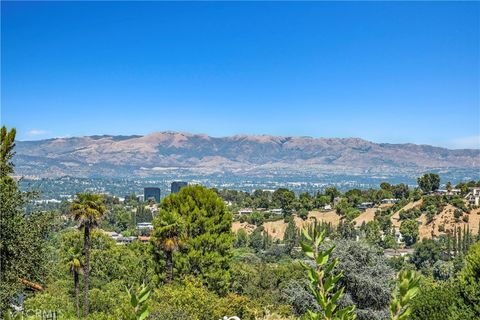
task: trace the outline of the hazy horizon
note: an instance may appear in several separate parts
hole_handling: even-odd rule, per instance
[[[452,148],[427,144],[408,142],[400,142],[394,143],[386,141],[375,141],[359,137],[349,136],[351,137],[329,137],[323,136],[315,137],[317,136],[295,135],[283,135],[261,134],[255,134],[241,133],[229,135],[213,135],[203,132],[193,132],[170,130],[157,130],[143,134],[110,134],[106,133],[100,134],[95,134],[72,136],[54,136],[46,138],[47,137],[32,137],[29,139],[16,139],[22,142],[37,141],[55,139],[82,138],[81,137],[117,136],[130,137],[137,136],[141,137],[158,133],[166,133],[185,134],[199,136],[205,135],[210,137],[217,138],[225,138],[237,136],[243,136],[286,137],[306,138],[319,139],[359,139],[367,141],[378,144],[407,144],[424,145],[437,147],[449,149],[454,150],[471,149],[475,150],[480,149],[480,147],[476,148]]]

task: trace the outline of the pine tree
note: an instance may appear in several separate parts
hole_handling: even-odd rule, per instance
[[[234,238],[231,231],[232,215],[227,209],[224,202],[214,190],[197,185],[185,187],[178,193],[170,195],[162,200],[160,207],[160,211],[176,212],[185,224],[185,241],[175,258],[175,268],[178,275],[196,275],[208,288],[220,293],[225,293],[230,283],[230,265]]]

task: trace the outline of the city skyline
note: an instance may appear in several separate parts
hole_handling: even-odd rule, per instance
[[[65,136],[146,134],[157,131],[201,133],[219,137],[238,134],[327,137],[357,137],[376,142],[427,144],[451,148],[480,148],[479,69],[479,3],[310,3],[114,3],[2,2],[2,79],[1,110],[2,124],[17,128],[19,140],[34,140]]]

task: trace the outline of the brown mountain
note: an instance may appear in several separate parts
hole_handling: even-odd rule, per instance
[[[198,173],[231,172],[239,175],[266,172],[291,172],[295,173],[324,172],[356,174],[386,174],[423,172],[427,170],[453,170],[457,169],[480,170],[480,150],[465,149],[461,150],[453,150],[425,145],[405,144],[379,144],[356,138],[323,138],[237,135],[229,137],[212,137],[205,135],[174,132],[157,132],[144,136],[94,136],[50,139],[46,140],[17,142],[17,154],[15,159],[18,174],[27,176],[50,177],[66,175],[89,177],[94,176],[148,176],[157,175],[169,170],[187,170]]]

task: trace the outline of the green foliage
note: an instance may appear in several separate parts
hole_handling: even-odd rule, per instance
[[[337,309],[338,304],[344,293],[344,287],[339,288],[337,284],[343,275],[342,272],[335,274],[334,268],[338,263],[338,259],[334,259],[329,263],[329,259],[335,247],[333,246],[327,250],[321,250],[320,246],[323,242],[325,238],[325,232],[319,233],[314,228],[314,232],[310,235],[305,229],[303,233],[308,242],[301,242],[302,249],[306,256],[313,260],[314,267],[304,263],[302,264],[307,271],[310,283],[309,286],[310,291],[314,296],[320,307],[320,311],[316,312],[308,309],[308,317],[311,319],[356,319],[355,311],[355,305]]]
[[[15,153],[14,150],[15,144],[16,130],[17,129],[13,128],[9,130],[4,126],[0,129],[0,177],[5,177],[11,175],[14,171],[14,165],[12,160]]]
[[[26,280],[40,284],[45,284],[49,271],[49,250],[46,245],[55,216],[48,212],[36,212],[32,214],[26,214],[24,208],[33,197],[34,193],[25,193],[18,190],[17,182],[10,176],[14,171],[12,160],[14,155],[15,128],[9,131],[3,126],[0,131],[0,227],[0,310],[4,311],[10,308],[18,293],[22,293],[25,287],[20,280]]]
[[[285,247],[285,252],[290,255],[292,252],[293,248],[297,246],[299,241],[299,234],[295,224],[294,218],[290,218],[287,227],[285,231],[284,236],[283,242]]]
[[[402,235],[404,241],[407,246],[413,245],[417,240],[419,233],[419,227],[417,221],[412,219],[407,219],[402,222],[400,226],[400,232]]]
[[[411,305],[412,311],[409,317],[412,320],[471,320],[475,319],[473,312],[470,307],[471,306],[466,305],[461,293],[461,288],[458,282],[455,279],[454,281],[450,281],[435,283],[425,281],[421,282],[420,291],[416,297],[412,300]]]
[[[461,217],[463,216],[463,211],[458,209],[455,209],[454,213],[454,217],[456,222],[459,222]]]
[[[295,193],[292,191],[285,188],[279,188],[273,193],[272,198],[273,203],[279,207],[283,210],[285,216],[287,216],[291,214],[294,208],[293,209],[293,204],[295,200]]]
[[[180,247],[186,236],[186,227],[183,218],[178,214],[176,210],[160,210],[158,216],[154,221],[154,231],[152,240],[157,250],[161,250],[165,255],[166,262],[165,264],[166,282],[171,282],[173,278],[173,254],[180,249]]]
[[[333,251],[331,259],[338,259],[339,263],[337,268],[343,271],[343,276],[338,285],[345,287],[345,296],[340,305],[348,305],[352,304],[356,305],[355,311],[358,319],[363,320],[380,319],[384,319],[389,315],[388,306],[390,301],[392,288],[391,281],[394,276],[394,270],[389,266],[387,258],[383,254],[383,250],[377,247],[364,242],[349,240],[335,240],[335,250]]]
[[[469,211],[467,207],[465,205],[463,198],[459,196],[455,196],[448,199],[448,201],[449,203],[456,207],[460,209],[464,212],[468,212]]]
[[[460,273],[459,277],[462,289],[462,294],[467,303],[473,306],[474,311],[476,316],[480,318],[480,242],[477,242],[471,246],[465,258],[464,266]]]
[[[336,187],[327,187],[324,192],[326,196],[330,197],[330,203],[332,203],[334,202],[334,198],[339,196],[341,195],[340,191],[338,191]]]
[[[105,215],[106,209],[103,196],[98,194],[86,193],[79,193],[73,201],[70,207],[71,214],[75,220],[84,231],[84,243],[85,265],[83,269],[84,278],[83,311],[86,317],[89,313],[89,301],[88,297],[89,291],[90,258],[90,248],[91,244],[90,233],[92,228],[96,227]]]
[[[414,271],[410,270],[404,270],[399,273],[397,287],[393,293],[393,297],[390,304],[391,320],[403,320],[407,319],[412,311],[411,300],[418,294],[419,288],[418,284],[420,279],[418,275]]]
[[[298,214],[298,215],[302,220],[306,220],[308,217],[308,213],[309,213],[307,209],[303,208],[299,210],[297,214]]]
[[[103,229],[108,230],[112,230],[119,233],[122,233],[130,229],[135,228],[134,219],[134,215],[135,213],[128,210],[122,205],[115,205],[109,209],[107,212],[104,219],[100,225]]]
[[[340,202],[336,207],[336,212],[340,215],[347,221],[349,222],[351,221],[360,215],[360,212],[349,203],[347,199],[343,198]]]
[[[203,320],[220,319],[226,316],[231,316],[235,315],[239,317],[243,320],[254,319],[256,315],[262,315],[262,308],[256,303],[245,297],[241,297],[231,294],[225,297],[221,297],[209,290],[198,281],[193,278],[188,277],[180,282],[175,282],[161,287],[155,290],[152,298],[151,313],[151,317],[155,319],[170,320]]]
[[[425,174],[417,179],[417,182],[422,191],[426,193],[438,190],[438,189],[440,185],[440,178],[438,174],[430,173],[426,174]]]
[[[246,220],[248,223],[254,225],[259,226],[263,224],[265,220],[265,216],[264,213],[255,211],[257,212],[252,212],[251,214],[247,215]]]
[[[185,240],[179,251],[173,254],[174,267],[178,275],[193,275],[199,277],[208,288],[222,294],[226,293],[230,277],[230,263],[234,238],[231,231],[232,215],[226,208],[222,199],[213,191],[200,186],[189,186],[181,189],[179,193],[170,195],[162,200],[160,207],[160,212],[173,212],[183,220],[186,229]]]
[[[127,287],[127,291],[130,301],[131,308],[133,309],[131,315],[131,320],[144,320],[149,316],[150,312],[148,308],[148,300],[152,290],[143,284],[142,285],[137,292],[131,288],[129,290]]]
[[[257,251],[260,251],[264,246],[264,242],[263,237],[264,227],[262,226],[258,227],[252,232],[252,233],[250,237],[250,241],[249,243],[251,248],[252,248]]]
[[[441,260],[444,254],[444,249],[441,243],[437,241],[430,239],[424,239],[424,240],[416,244],[414,253],[410,261],[415,264],[417,270],[421,270],[425,268],[432,268],[437,261]]]
[[[270,310],[281,311],[286,315],[290,315],[292,311],[297,315],[303,315],[306,311],[307,307],[316,310],[318,306],[313,297],[308,291],[308,284],[305,278],[304,270],[300,264],[296,262],[270,263],[264,263],[257,260],[246,259],[246,260],[236,262],[232,267],[232,280],[231,291],[238,295],[246,297],[250,300],[254,301]]]
[[[380,224],[379,222],[374,220],[375,221],[370,221],[366,224],[364,229],[365,235],[366,240],[370,243],[379,245],[382,241],[381,235]]]
[[[413,219],[411,220],[418,218],[422,215],[422,211],[416,208],[412,208],[414,209],[406,210],[400,210],[399,216],[400,220],[404,220]]]
[[[236,237],[234,245],[236,248],[247,247],[248,247],[249,243],[249,237],[247,233],[244,229],[239,229],[236,234]]]
[[[57,280],[54,282],[50,283],[48,287],[41,293],[37,293],[25,301],[24,306],[24,310],[60,310],[65,319],[72,319],[76,317],[74,304],[67,288],[71,287],[71,281],[65,280]]]
[[[91,228],[97,226],[106,213],[106,209],[103,196],[98,194],[86,193],[79,193],[71,204],[70,211],[75,221],[79,223],[79,228]]]

